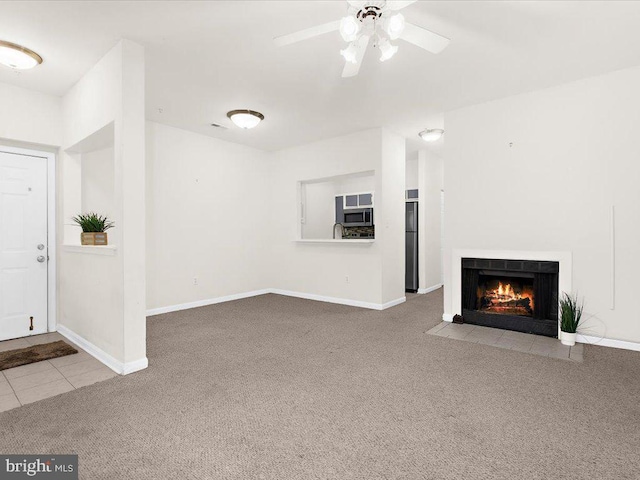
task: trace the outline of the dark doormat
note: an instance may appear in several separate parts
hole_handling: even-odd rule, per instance
[[[45,360],[64,356],[77,353],[78,351],[60,339],[60,341],[35,345],[29,347],[2,352],[0,352],[0,371],[3,370],[28,364]]]

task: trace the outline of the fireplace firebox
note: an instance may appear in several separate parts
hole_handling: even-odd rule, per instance
[[[558,282],[559,262],[540,261],[462,258],[462,314],[465,323],[480,325],[555,337],[558,333]]]

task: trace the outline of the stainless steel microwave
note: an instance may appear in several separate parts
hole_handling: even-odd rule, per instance
[[[346,227],[355,227],[374,226],[373,208],[357,208],[355,209],[348,209],[344,210],[343,215],[343,220],[341,223]]]

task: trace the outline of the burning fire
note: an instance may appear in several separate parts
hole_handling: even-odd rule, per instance
[[[522,298],[522,294],[516,294],[510,284],[506,284],[506,286],[499,282],[498,288],[492,291],[496,295],[500,301],[518,300]]]
[[[498,282],[497,288],[486,290],[482,293],[479,290],[479,300],[481,305],[480,309],[500,313],[526,315],[532,315],[534,304],[533,293],[530,289],[517,286],[517,290],[509,283]]]

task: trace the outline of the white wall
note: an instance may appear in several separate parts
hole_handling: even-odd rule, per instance
[[[404,137],[382,128],[381,163],[380,167],[376,174],[376,191],[375,206],[376,228],[376,241],[381,243],[382,287],[382,304],[387,304],[405,296],[405,271],[406,217],[405,206],[406,150]]]
[[[585,334],[640,343],[640,314],[637,306],[635,278],[640,267],[640,227],[639,214],[640,144],[637,139],[640,122],[640,68],[632,68],[564,85],[458,110],[446,114],[445,171],[445,313],[459,313],[459,307],[451,296],[451,250],[461,248],[542,251],[571,251],[573,255],[573,289],[586,299],[586,323],[582,330]],[[610,207],[615,205],[615,283],[611,277]],[[615,308],[611,309],[611,290],[615,286]]]
[[[84,146],[90,139],[108,131],[112,135],[114,166],[113,218],[117,227],[109,231],[109,241],[115,248],[112,255],[97,255],[92,249],[62,248],[59,257],[59,328],[86,341],[94,352],[99,354],[116,370],[124,373],[146,367],[145,235],[144,82],[144,51],[139,45],[123,39],[110,51],[64,96],[62,109],[63,129],[63,151],[60,156],[58,221],[60,227],[82,209],[82,174],[78,151],[87,152]]]
[[[148,231],[147,252],[147,308],[152,309],[205,300],[257,290],[269,287],[264,259],[271,255],[269,247],[268,154],[258,150],[152,122],[147,122],[147,227]]]
[[[419,188],[418,167],[418,158],[406,159],[406,173],[405,188],[406,190]]]
[[[62,137],[61,118],[61,98],[54,96],[25,89],[0,82],[0,139],[6,139],[12,142],[19,142],[52,146],[60,146]]]
[[[108,148],[88,152],[81,156],[81,212],[95,212],[113,219],[114,211],[114,150],[112,146]]]
[[[441,285],[442,279],[441,210],[441,193],[443,186],[443,162],[440,157],[425,150],[419,151],[418,166],[419,210],[419,284],[421,291],[429,291]]]
[[[398,137],[381,129],[373,129],[284,150],[272,154],[270,194],[271,245],[268,268],[273,274],[271,281],[272,287],[281,290],[364,303],[379,306],[386,302],[404,298],[404,228],[395,229],[398,221],[404,222],[403,206],[404,176],[404,141],[398,141]],[[344,243],[296,243],[299,232],[298,182],[368,171],[375,170],[376,241],[370,244]],[[398,187],[387,186],[383,181],[383,171],[392,182],[399,176]],[[389,188],[389,196],[382,195],[383,187]],[[383,268],[388,270],[385,277],[387,284],[383,285]],[[385,201],[396,202],[395,207],[385,205]],[[383,262],[383,255],[388,255],[390,262]],[[394,259],[401,250],[401,260]],[[400,219],[388,217],[397,215],[400,210]],[[397,283],[397,277],[403,278]]]

